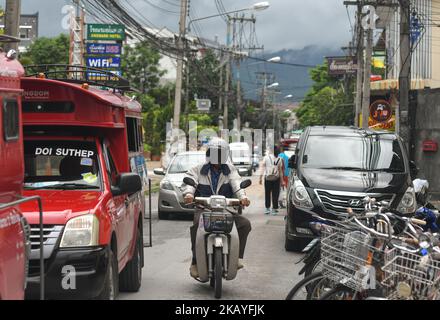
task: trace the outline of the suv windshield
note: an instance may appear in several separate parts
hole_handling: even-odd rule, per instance
[[[168,172],[168,173],[172,174],[179,173],[185,173],[192,168],[196,166],[205,162],[206,160],[206,156],[203,152],[199,154],[189,154],[177,155],[174,159],[170,165]]]
[[[302,160],[303,167],[330,169],[396,172],[405,172],[405,168],[403,154],[397,139],[384,138],[379,135],[374,135],[365,137],[360,136],[356,137],[320,136],[309,136]]]
[[[28,189],[100,189],[100,175],[95,142],[81,141],[75,141],[55,140],[49,141],[33,140],[24,142],[25,164],[25,188]]]

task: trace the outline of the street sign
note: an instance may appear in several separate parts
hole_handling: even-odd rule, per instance
[[[196,99],[196,104],[198,111],[209,112],[211,105],[211,100],[209,99]]]
[[[98,72],[87,72],[86,75],[87,80],[92,81],[119,81],[118,77],[114,76],[110,76],[110,75]],[[113,71],[109,71],[112,73],[118,76],[121,76],[121,71],[117,70]]]
[[[414,11],[411,15],[410,20],[410,35],[411,45],[413,46],[416,44],[420,37],[423,30],[423,25],[420,23],[420,19],[419,18],[415,12]]]
[[[90,56],[86,58],[86,64],[88,67],[103,68],[120,68],[121,62],[121,61],[120,57],[102,56],[94,57],[90,57]]]
[[[86,46],[87,54],[93,55],[98,54],[117,55],[121,54],[121,44],[115,43],[104,43],[106,44],[98,43],[87,43]]]
[[[112,40],[121,41],[125,39],[125,29],[124,25],[118,24],[87,24],[87,40]]]
[[[348,74],[355,74],[357,71],[357,60],[355,57],[351,56],[343,56],[339,57],[327,57],[328,67],[328,72],[329,76],[338,76]]]

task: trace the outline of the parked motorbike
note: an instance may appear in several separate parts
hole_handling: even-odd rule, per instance
[[[196,197],[194,201],[197,210],[202,210],[199,220],[199,227],[197,231],[196,240],[195,251],[199,276],[198,281],[205,283],[209,281],[212,288],[214,288],[215,298],[221,298],[222,292],[222,279],[231,280],[235,279],[238,270],[239,252],[239,239],[234,217],[238,213],[228,208],[237,208],[241,209],[240,201],[236,199],[227,198],[223,196],[215,195],[209,197]],[[186,176],[182,182],[197,189],[196,181]],[[250,186],[252,182],[248,179],[241,182],[240,187],[235,193]]]
[[[440,231],[439,223],[440,215],[436,207],[429,202],[429,184],[427,180],[415,179],[413,182],[417,203],[419,208],[414,215],[414,218],[420,219],[426,221],[426,225],[423,226],[424,231],[429,231],[435,233]],[[310,222],[310,228],[316,237],[301,251],[305,254],[296,264],[303,262],[305,264],[299,272],[299,275],[304,274],[304,277],[307,277],[318,269],[319,269],[320,253],[320,231],[326,223],[320,222]]]
[[[440,215],[438,210],[433,204],[429,202],[429,184],[427,180],[415,179],[413,182],[417,203],[419,207],[415,214],[415,218],[421,219],[426,221],[426,225],[423,227],[424,231],[430,231],[435,233],[440,232],[439,223],[439,219]]]

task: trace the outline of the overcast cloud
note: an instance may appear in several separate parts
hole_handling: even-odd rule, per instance
[[[311,44],[329,47],[339,47],[347,44],[350,37],[350,26],[346,10],[341,0],[270,0],[270,9],[256,13],[257,19],[257,36],[260,44],[264,45],[266,51],[275,51],[281,49],[298,49]],[[133,6],[156,27],[166,27],[174,31],[178,31],[179,6],[180,0],[119,0],[123,2],[128,2]],[[22,0],[22,13],[40,13],[40,36],[54,36],[62,32],[61,22],[63,15],[61,10],[64,5],[71,4],[71,0]],[[224,43],[226,35],[226,23],[218,17],[198,22],[203,37],[213,39],[217,34],[220,42]],[[190,0],[191,18],[198,18],[218,13],[214,0]],[[231,11],[247,7],[261,0],[222,0],[226,11]],[[4,0],[0,0],[0,3],[4,6]]]

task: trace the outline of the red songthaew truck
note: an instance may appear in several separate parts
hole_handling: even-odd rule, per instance
[[[86,299],[91,298],[114,299],[120,291],[136,291],[140,288],[144,262],[143,249],[143,216],[145,212],[146,168],[143,153],[141,104],[121,94],[130,87],[125,80],[109,72],[75,66],[33,66],[27,68],[28,76],[21,79],[24,92],[23,109],[25,174],[24,193],[29,196],[40,196],[43,204],[44,240],[44,258],[46,289],[45,293],[49,298]],[[37,230],[37,210],[33,204],[28,203],[21,207],[33,230]],[[37,244],[32,243],[30,266],[31,280],[39,273],[37,260],[40,252]],[[27,294],[32,297],[39,286],[37,281],[29,281]]]
[[[24,174],[23,139],[21,112],[21,97],[23,91],[20,87],[20,78],[24,73],[23,67],[16,59],[16,52],[12,50],[7,53],[0,52],[0,135],[0,299],[23,299],[25,291],[30,247],[30,229],[19,207],[20,202],[38,201],[38,197],[23,198],[22,193]],[[3,35],[0,38],[0,43],[17,41],[17,39]],[[37,225],[41,206],[40,202],[36,209],[37,214],[36,219]],[[38,241],[38,234],[35,240]]]

